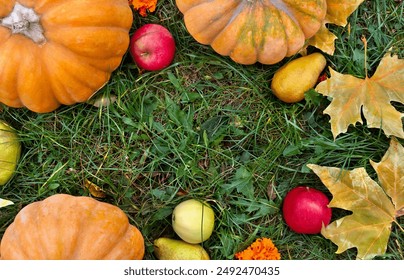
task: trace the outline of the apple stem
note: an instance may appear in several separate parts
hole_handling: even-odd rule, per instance
[[[12,34],[20,34],[24,35],[32,40],[37,44],[41,44],[45,43],[46,39],[44,35],[44,31],[40,23],[40,17],[32,8],[28,8],[18,3],[16,3],[11,13],[6,17],[0,20],[0,25],[10,29]]]

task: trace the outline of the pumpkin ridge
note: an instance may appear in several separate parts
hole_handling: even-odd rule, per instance
[[[268,35],[273,35],[270,31],[272,25],[271,24],[269,20],[264,22],[266,23],[265,24],[263,28],[265,30],[265,34],[269,34],[262,36],[261,44],[258,47],[258,61],[260,61],[264,62],[265,60],[265,56],[266,48],[270,48],[273,50],[278,49],[272,45],[274,43],[270,43],[266,40],[273,39],[273,37],[272,36],[268,38]],[[281,56],[285,56],[287,49],[289,49],[289,39],[286,33],[283,28],[278,28],[277,31],[283,34],[276,37],[281,37],[285,42],[286,43],[286,47],[282,49],[282,53],[283,52]],[[277,18],[279,22],[280,20],[280,25],[283,25],[283,22],[281,12],[279,9],[272,9],[274,10],[265,9],[264,13],[269,19],[269,15],[275,13]]]
[[[316,29],[317,32],[320,28],[322,23],[325,19],[326,13],[326,5],[327,1],[321,1],[324,2],[323,12],[320,16],[318,13],[317,15],[315,10],[307,10],[303,9],[303,7],[299,5],[290,6],[290,9],[297,12],[307,16],[316,23],[317,26]],[[295,13],[294,14],[293,18],[295,18],[298,24],[308,38],[313,36],[316,32],[311,32],[314,34],[306,34],[305,27],[306,24],[302,24],[300,19],[299,21],[298,18]],[[285,1],[287,0],[282,0]]]
[[[298,23],[298,21],[294,14],[289,10],[294,7],[292,7],[286,2],[282,0],[277,0],[279,1],[273,0],[268,0],[269,4],[266,3],[265,5],[273,5],[278,11],[280,10],[284,12],[287,15],[294,21],[297,23]]]
[[[208,14],[208,16],[201,19],[198,17],[196,21],[191,22],[187,20],[188,16],[186,14],[184,17],[185,22],[187,26],[191,26],[195,35],[196,33],[195,40],[204,44],[210,44],[214,41],[215,37],[206,38],[206,34],[209,34],[211,29],[217,29],[220,34],[226,27],[232,23],[237,14],[233,13],[235,8],[239,9],[242,3],[236,3],[232,5],[226,6],[222,6],[224,12],[220,14],[213,14],[216,15],[212,18],[210,14],[217,13],[217,9],[214,7],[214,3],[207,2],[209,3],[201,3],[200,5],[196,5],[192,7],[188,10],[190,14],[195,13],[196,15],[200,15],[202,9],[207,9],[209,11],[204,11],[205,14]],[[217,24],[220,24],[220,20],[229,14],[233,15],[227,20],[225,24],[221,24],[221,26],[216,27]],[[194,23],[197,22],[198,24],[201,22],[208,23],[208,26],[198,26]],[[204,37],[202,40],[201,36]],[[208,39],[208,41],[205,40]]]
[[[273,10],[269,10],[268,5],[276,6],[271,3],[269,5],[267,1],[264,2],[260,2],[262,7],[262,11],[261,11],[264,17],[264,19],[262,22],[262,28],[258,30],[261,32],[269,32],[266,30],[270,29],[271,25],[270,21],[268,19],[271,17],[268,15],[272,14],[269,12]],[[261,53],[265,51],[264,50],[266,40],[266,36],[261,36],[260,40],[256,44],[257,59],[258,58],[259,58]],[[275,9],[272,11],[276,13],[276,17],[279,18],[280,14],[279,9]],[[256,32],[254,28],[253,30]]]
[[[56,55],[53,59],[46,57],[44,58],[49,75],[52,75],[52,80],[54,79],[53,85],[59,84],[59,90],[63,89],[64,93],[54,92],[57,99],[63,100],[62,104],[72,104],[76,102],[81,102],[86,101],[89,97],[87,96],[88,92],[97,90],[106,83],[108,72],[95,68],[79,59],[77,55],[63,45],[53,43],[52,48],[58,47],[65,49],[63,53],[63,58],[59,57],[55,61]],[[81,74],[84,70],[84,72],[92,73],[93,79],[87,79],[86,76]],[[71,71],[71,65],[73,62],[77,71]],[[69,102],[68,100],[72,101],[74,102]]]
[[[239,30],[239,34],[238,35],[236,35],[241,37],[243,43],[251,45],[251,50],[249,51],[255,50],[255,54],[252,54],[252,52],[249,52],[255,57],[255,61],[256,59],[258,51],[257,46],[255,39],[255,36],[254,36],[257,31],[255,27],[257,23],[254,16],[256,10],[258,5],[262,2],[257,2],[259,3],[250,4],[248,8],[244,8],[248,11],[246,16],[250,19],[245,21],[248,22],[242,26]],[[238,43],[234,49],[230,56],[230,57],[233,56],[233,52],[238,50],[239,48],[241,49],[244,47],[238,47]]]
[[[111,239],[108,247],[104,247],[104,254],[98,256],[99,259],[105,259],[106,256],[110,254],[110,252],[114,250],[114,248],[117,248],[120,243],[123,242],[124,238],[129,230],[130,225],[127,217],[123,212],[119,212],[115,211],[114,218],[114,220],[111,220],[112,223],[119,219],[119,224],[122,225],[123,223],[125,228],[116,232],[117,234],[113,235],[114,239],[113,240]],[[95,209],[105,207],[105,205],[98,204]],[[111,208],[111,212],[115,210]]]
[[[45,28],[58,28],[63,26],[74,27],[79,25],[82,27],[90,26],[99,27],[115,27],[125,29],[131,28],[133,16],[130,14],[124,12],[128,10],[128,5],[116,2],[112,4],[108,1],[104,1],[104,3],[97,2],[96,7],[90,9],[86,8],[86,3],[81,1],[70,1],[62,2],[62,4],[56,5],[45,10],[41,17],[41,22]],[[75,13],[76,10],[81,10],[86,9],[86,14]],[[113,14],[121,15],[118,17],[110,16]],[[61,13],[65,17],[60,17]]]
[[[14,225],[12,223],[6,230],[4,233],[3,237],[0,241],[0,260],[6,260],[10,259],[10,256],[12,259],[13,251],[17,251],[17,249],[21,256],[22,255],[21,259],[29,259],[29,253],[25,250],[29,249],[25,246],[22,246],[21,237],[21,236],[15,229]],[[15,244],[12,248],[10,248],[5,245],[7,242],[11,242]]]
[[[57,246],[58,249],[60,244],[55,244],[58,240],[58,236],[56,228],[49,225],[57,224],[60,227],[60,223],[58,219],[58,215],[63,204],[55,204],[53,200],[49,200],[45,199],[42,203],[35,203],[36,211],[30,211],[32,217],[34,215],[35,223],[35,227],[38,234],[36,238],[29,237],[32,240],[37,240],[37,249],[41,251],[41,255],[39,259],[45,259],[45,255],[51,255],[52,259],[56,259],[55,256],[55,251],[51,248]],[[63,215],[66,215],[65,211],[63,211]],[[58,250],[59,255],[60,257],[60,250]],[[53,208],[58,207],[55,209]],[[52,209],[52,211],[49,210]]]
[[[114,248],[105,254],[102,259],[123,259],[122,255],[115,253],[122,251],[119,249],[123,247],[126,248],[131,248],[131,259],[136,260],[143,259],[144,251],[144,240],[142,235],[139,229],[129,223],[127,229],[124,234],[120,242],[115,244]],[[127,244],[129,239],[131,244]]]
[[[247,10],[242,8],[244,7],[240,5],[237,7],[240,8],[240,14],[235,14],[231,19],[214,38],[214,39],[211,43],[212,48],[217,52],[222,55],[231,55],[238,42],[234,39],[239,36],[241,37],[243,30],[237,26],[244,25],[247,17],[243,15],[249,11],[245,11]],[[233,32],[237,32],[237,34],[233,36],[229,36],[229,34],[233,34]],[[242,21],[242,23],[239,22]]]
[[[246,4],[245,2],[241,2],[235,7],[237,8],[232,8],[234,9],[229,11],[232,12],[233,16],[229,19],[228,24],[226,26],[232,23],[233,21],[239,14],[242,10],[244,7],[245,9]],[[250,6],[254,5],[252,3],[248,3],[250,7],[251,9],[252,7]],[[223,29],[225,29],[224,27]]]
[[[124,237],[127,237],[129,232],[130,232],[130,225],[128,220],[127,222],[129,223],[125,224],[125,230],[122,230],[119,235],[116,236],[116,238],[115,242],[110,244],[111,246],[107,247],[109,248],[105,250],[103,255],[100,256],[100,259],[111,259],[107,257],[117,248],[120,247],[122,241],[123,243]]]
[[[41,227],[38,226],[39,220],[38,209],[40,205],[34,202],[34,203],[25,206],[21,211],[22,214],[18,216],[10,227],[11,229],[9,234],[10,238],[14,239],[15,243],[22,244],[28,244],[28,246],[20,246],[21,250],[25,257],[25,259],[30,259],[32,252],[29,248],[33,245],[33,240],[41,240]],[[43,246],[39,246],[34,248],[37,250],[33,253],[42,256],[44,255]],[[27,229],[26,231],[20,232],[15,229],[21,227]],[[17,248],[11,248],[11,250],[17,250]],[[37,215],[33,215],[32,213],[37,213]],[[13,255],[13,252],[10,253]]]
[[[77,248],[81,248],[89,246],[88,241],[88,237],[94,235],[94,233],[87,233],[95,226],[92,220],[94,212],[96,212],[96,209],[102,207],[104,204],[90,197],[80,196],[68,196],[67,199],[71,200],[72,208],[72,218],[79,219],[79,223],[77,225],[77,229],[80,234],[77,234],[75,240],[76,244],[74,252],[75,257],[71,259],[82,259],[81,255],[77,254],[82,252],[77,250]],[[84,253],[88,253],[90,253],[86,249]],[[96,244],[95,242],[91,244]]]
[[[211,46],[216,52],[222,55],[229,55],[233,61],[243,64],[251,64],[258,62],[265,64],[274,64],[289,56],[295,54],[304,46],[305,40],[311,37],[320,29],[326,15],[326,0],[307,0],[303,1],[289,0],[176,0],[176,5],[183,14],[185,25],[189,33],[200,43]]]
[[[95,200],[89,197],[79,197],[73,200],[76,205],[74,213],[79,217],[84,217],[79,224],[80,235],[77,241],[76,247],[81,248],[86,248],[93,244],[95,245],[90,248],[99,246],[99,244],[103,244],[102,250],[95,250],[75,251],[73,259],[83,259],[83,254],[94,254],[89,258],[94,259],[106,259],[105,257],[116,248],[118,248],[118,244],[124,241],[125,235],[130,225],[127,216],[116,206]],[[112,232],[103,227],[108,227],[108,224],[114,227],[118,225],[124,225],[124,229],[116,230]],[[100,236],[94,235],[94,231],[100,234]],[[106,238],[109,242],[103,242]],[[97,239],[97,237],[102,237],[101,239]],[[86,201],[86,203],[82,203],[82,201]],[[94,238],[90,238],[91,235]]]
[[[51,73],[47,60],[45,58],[45,68],[47,73],[47,77],[52,77],[52,79],[49,79],[49,85],[52,90],[54,93],[56,100],[61,104],[66,104],[66,105],[70,104],[74,104],[77,100],[72,99],[70,93],[69,95],[65,88],[64,83],[58,76]]]
[[[66,237],[62,240],[63,246],[63,255],[60,255],[60,259],[73,259],[71,256],[77,251],[76,247],[79,247],[79,239],[81,235],[74,234],[74,232],[81,232],[83,225],[83,220],[78,218],[82,215],[77,211],[80,210],[80,205],[78,200],[74,200],[73,197],[68,196],[64,194],[59,194],[59,200],[54,200],[52,201],[55,206],[60,206],[59,213],[66,213],[68,212],[74,214],[67,220],[66,225],[64,223],[61,225],[60,219],[56,218],[58,226],[62,229],[69,227],[63,232],[64,236],[68,230],[73,232],[70,236],[69,243]],[[62,203],[70,204],[70,211],[63,209],[67,206]],[[61,239],[58,233],[56,238]],[[67,219],[62,219],[62,223],[65,220]],[[67,246],[64,245],[68,242]],[[73,225],[71,224],[73,221]],[[79,222],[76,221],[79,220]]]
[[[88,237],[89,233],[86,231],[90,231],[94,228],[90,227],[91,230],[87,230],[88,218],[91,217],[91,213],[95,210],[93,206],[97,207],[95,201],[85,199],[86,197],[78,197],[79,200],[77,200],[69,198],[75,206],[75,211],[72,213],[76,213],[81,212],[76,216],[81,218],[78,224],[77,231],[81,233],[77,235],[75,240],[76,244],[76,248],[85,248],[88,242]],[[82,255],[82,251],[75,249],[70,259],[83,259]],[[88,201],[86,202],[91,206],[86,206],[83,210],[83,206],[78,201],[83,199]],[[88,207],[91,211],[85,211]],[[87,250],[85,253],[89,253]]]
[[[0,0],[0,22],[2,18],[8,15],[13,9],[13,8],[15,5],[16,0]]]
[[[46,34],[49,41],[56,44],[63,45],[68,50],[75,54],[91,58],[100,58],[107,59],[111,57],[116,57],[121,56],[126,53],[129,43],[129,39],[126,32],[121,27],[110,27],[106,32],[104,27],[88,26],[90,27],[74,27],[64,26],[59,28],[56,30],[48,30]],[[117,41],[111,42],[110,37],[115,37]],[[93,39],[97,36],[102,36],[101,38]],[[71,35],[73,34],[80,34],[79,36]],[[77,30],[76,32],[72,32],[72,30]],[[113,66],[116,68],[119,64]]]
[[[32,239],[31,235],[29,238],[33,240],[38,240],[38,252],[39,250],[41,255],[40,259],[44,259],[44,257],[48,252],[47,248],[47,244],[50,240],[46,237],[49,232],[48,230],[45,230],[44,224],[40,222],[43,217],[42,215],[45,215],[46,211],[47,204],[36,203],[35,205],[36,211],[31,211],[31,218],[29,219],[35,219],[35,228],[37,233],[37,237],[36,239]],[[36,215],[32,214],[36,212]]]
[[[18,71],[20,68],[13,67],[9,66],[12,65],[14,56],[13,56],[15,49],[11,41],[7,40],[3,45],[0,45],[0,52],[2,55],[0,59],[0,65],[4,65],[0,69],[0,85],[4,85],[11,89],[11,94],[6,94],[7,92],[0,89],[0,96],[5,95],[6,99],[2,101],[7,105],[10,104],[19,107],[23,106],[18,97],[17,84]]]
[[[25,93],[19,97],[22,104],[27,107],[38,109],[38,107],[49,109],[60,104],[52,93],[50,85],[44,77],[46,64],[41,59],[42,48],[32,41],[20,35],[21,40],[25,40],[26,44],[16,41],[14,45],[16,47],[24,49],[27,44],[31,44],[31,52],[26,54],[25,58],[20,62],[17,77],[18,75],[17,84],[17,92]],[[39,99],[41,100],[41,104],[39,104],[35,101]],[[23,51],[17,53],[24,52]]]

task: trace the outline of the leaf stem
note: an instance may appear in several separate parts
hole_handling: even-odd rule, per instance
[[[365,35],[362,35],[361,38],[362,43],[363,41],[364,47],[364,61],[365,75],[366,79],[368,77],[367,64],[367,41]]]

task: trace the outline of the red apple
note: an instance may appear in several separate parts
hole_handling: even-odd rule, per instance
[[[298,233],[309,234],[317,234],[321,232],[322,225],[327,226],[330,222],[332,214],[332,210],[328,207],[329,201],[328,197],[322,192],[318,190],[304,186],[298,186],[287,193],[283,202],[283,216],[287,225],[294,231]]]
[[[170,65],[174,58],[175,50],[175,41],[170,31],[161,25],[157,24],[145,24],[134,32],[134,33],[131,37],[129,50],[134,61],[139,67],[145,70],[152,71],[160,70]]]

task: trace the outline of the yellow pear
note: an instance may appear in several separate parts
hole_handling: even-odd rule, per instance
[[[6,123],[0,119],[0,185],[3,185],[8,182],[14,173],[16,169],[18,161],[20,157],[21,149],[21,144],[19,141],[17,134],[12,127],[11,127]]]
[[[312,54],[295,59],[287,63],[277,70],[274,75],[271,84],[271,89],[276,97],[286,103],[294,103],[303,100],[305,92],[314,87],[321,73],[326,65],[326,58],[320,53],[314,53]]]
[[[186,241],[172,239],[164,237],[160,237],[154,241],[154,253],[159,260],[209,260],[210,258],[208,254],[204,248],[198,244],[191,244],[184,242]]]

